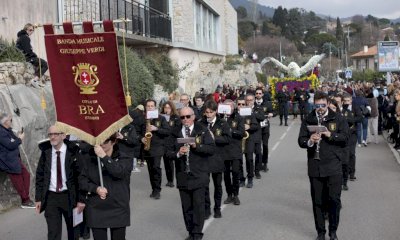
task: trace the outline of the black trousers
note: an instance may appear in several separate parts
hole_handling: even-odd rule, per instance
[[[355,175],[356,165],[356,152],[357,138],[357,134],[353,133],[350,134],[349,145],[349,156],[348,169],[348,173],[350,176],[354,176]]]
[[[299,108],[301,120],[303,120],[307,114],[307,103],[299,103]]]
[[[284,119],[286,123],[287,122],[288,116],[288,110],[289,106],[288,102],[282,102],[278,104],[279,106],[279,113],[280,121],[282,124],[282,119]]]
[[[110,228],[111,236],[111,240],[126,240],[126,227],[123,227],[119,228]],[[92,228],[93,236],[94,240],[107,240],[107,228]]]
[[[165,170],[166,174],[167,181],[169,182],[173,182],[174,180],[174,160],[170,158],[169,158],[164,155],[163,159],[164,163]]]
[[[309,177],[310,181],[311,189],[311,193],[313,209],[315,225],[316,229],[318,233],[326,233],[325,225],[324,212],[328,212],[329,216],[329,232],[336,232],[339,224],[339,220],[341,204],[341,199],[342,176],[340,173],[339,175],[324,177]]]
[[[68,192],[56,193],[49,191],[45,209],[44,215],[46,219],[48,230],[48,240],[61,240],[62,236],[62,218],[63,216],[67,227],[68,240],[73,240],[78,239],[77,228],[76,230],[73,226],[72,207],[69,203]]]
[[[260,171],[261,165],[261,161],[260,157],[261,153],[261,143],[256,142],[248,141],[246,145],[246,155],[245,153],[246,160],[246,164],[247,178],[251,180],[254,176],[254,172],[258,173]],[[254,161],[254,152],[256,155],[256,161]]]
[[[205,187],[200,188],[192,189],[193,190],[179,189],[179,191],[181,200],[182,208],[183,215],[186,228],[190,235],[196,237],[202,237],[203,235],[202,231],[204,224],[205,211],[204,213],[205,205],[205,197],[204,199],[205,191]]]
[[[222,200],[223,191],[222,187],[222,183],[223,173],[221,172],[217,172],[219,173],[211,173],[212,179],[213,179],[214,189],[214,210],[216,209],[220,209]],[[210,211],[211,207],[211,203],[209,190],[209,186],[206,186],[205,191],[205,211],[208,212]]]
[[[162,171],[161,168],[161,156],[158,156],[154,157],[145,157],[146,162],[147,160],[147,164],[150,180],[151,186],[153,191],[158,192],[162,191],[161,190]]]
[[[262,164],[268,164],[268,157],[269,151],[268,146],[270,134],[269,130],[267,131],[265,131],[262,136]],[[257,158],[257,155],[256,156]]]
[[[239,193],[239,186],[240,176],[239,178],[240,172],[240,162],[242,162],[242,159],[234,159],[232,160],[226,160],[224,161],[225,165],[224,180],[227,194],[237,196]]]
[[[35,75],[39,77],[44,75],[45,73],[48,69],[48,65],[46,61],[40,58],[33,58],[28,61],[35,67]],[[39,66],[39,61],[40,63],[40,69]]]

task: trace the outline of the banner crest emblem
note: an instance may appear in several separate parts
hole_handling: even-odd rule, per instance
[[[73,66],[72,69],[74,75],[74,81],[75,83],[81,90],[80,94],[97,94],[97,91],[95,91],[95,88],[100,82],[96,74],[97,74],[97,66],[93,65],[91,65],[88,63],[78,63],[77,66]]]

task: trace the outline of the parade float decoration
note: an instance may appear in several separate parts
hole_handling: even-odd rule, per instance
[[[311,89],[311,88],[315,89],[319,86],[319,82],[317,70],[315,69],[317,65],[325,56],[325,54],[320,55],[316,55],[309,59],[309,60],[305,65],[301,67],[295,62],[291,62],[286,66],[276,59],[272,57],[267,57],[263,59],[261,63],[261,68],[265,63],[271,62],[278,67],[280,71],[286,73],[287,77],[278,78],[276,77],[269,78],[268,82],[271,89],[271,97],[274,102],[277,92],[281,91],[283,86],[287,86],[288,92],[293,92],[295,88],[299,89],[302,87],[307,90]]]

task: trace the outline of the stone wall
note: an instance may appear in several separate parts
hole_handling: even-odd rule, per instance
[[[34,176],[39,156],[39,150],[36,143],[46,137],[47,129],[51,124],[55,122],[55,112],[53,100],[53,96],[50,82],[47,82],[44,88],[44,94],[47,105],[45,111],[41,107],[41,97],[42,91],[25,85],[33,76],[33,70],[27,63],[0,63],[0,91],[0,111],[4,111],[13,115],[13,128],[17,131],[24,127],[25,138],[20,148],[21,157],[24,164],[31,175],[31,195],[33,198],[34,181]],[[0,171],[0,211],[4,210],[16,205],[20,204],[20,200],[15,190],[12,186],[6,173]],[[19,117],[15,112],[17,107],[21,113]],[[9,84],[7,89],[5,82]]]

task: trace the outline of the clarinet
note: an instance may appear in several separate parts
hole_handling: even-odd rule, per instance
[[[319,149],[320,151],[320,144],[321,138],[317,143],[316,149],[315,151],[314,160],[320,160]],[[317,119],[318,121],[318,126],[321,126],[322,125],[323,117],[322,119],[322,114],[318,113]],[[319,135],[319,130],[318,133]]]
[[[190,164],[189,160],[190,146],[188,143],[183,144],[188,148],[188,152],[186,154],[186,158],[185,173],[190,173]],[[190,135],[190,130],[189,126],[185,126],[185,131],[186,137],[189,137]]]

